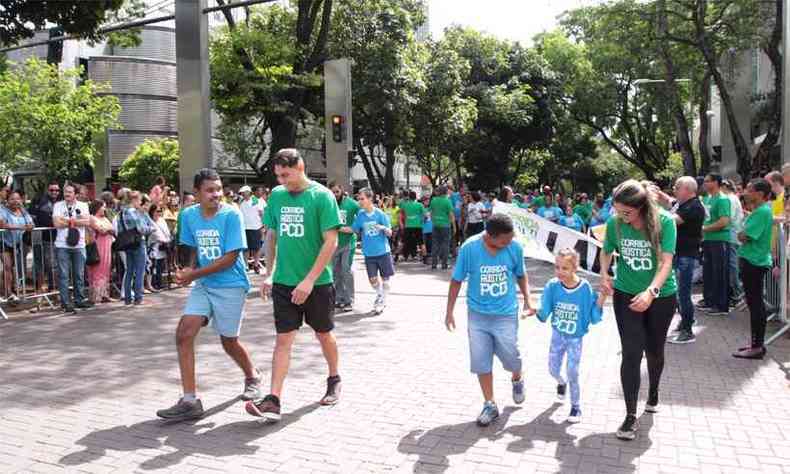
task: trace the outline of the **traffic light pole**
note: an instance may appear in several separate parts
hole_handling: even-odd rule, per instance
[[[353,129],[351,99],[351,63],[349,59],[327,60],[324,65],[325,85],[325,116],[326,172],[328,182],[335,182],[343,185],[347,191],[351,191],[351,182],[349,164],[349,153],[353,148]]]

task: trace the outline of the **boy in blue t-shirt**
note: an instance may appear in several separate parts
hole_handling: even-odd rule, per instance
[[[202,326],[210,323],[219,335],[225,352],[239,365],[245,376],[244,393],[240,396],[244,401],[260,398],[260,372],[256,370],[247,350],[238,340],[249,283],[243,254],[247,247],[242,215],[234,206],[221,203],[222,183],[216,170],[205,168],[198,171],[193,180],[198,205],[181,210],[180,243],[190,249],[190,262],[186,268],[179,268],[176,273],[177,284],[186,285],[196,282],[189,294],[184,312],[176,330],[176,341],[184,396],[172,407],[157,411],[159,417],[173,421],[201,418],[204,414],[202,404],[196,394],[195,359],[194,342]]]
[[[522,364],[517,342],[519,303],[516,293],[517,284],[525,299],[524,316],[534,313],[529,298],[528,280],[524,268],[524,257],[521,245],[513,241],[514,229],[512,219],[504,214],[493,214],[489,219],[485,231],[469,238],[461,247],[450,284],[445,324],[450,332],[455,329],[454,308],[463,281],[467,280],[468,331],[470,348],[471,372],[476,374],[485,400],[482,412],[477,419],[478,425],[487,426],[500,415],[494,399],[492,370],[494,353],[498,357],[504,368],[511,373],[513,401],[518,405],[525,400]]]
[[[391,226],[389,218],[384,212],[373,205],[373,193],[371,189],[365,188],[359,192],[357,200],[362,208],[351,227],[354,232],[361,234],[362,251],[365,259],[366,268],[370,283],[377,293],[373,311],[376,314],[381,314],[386,306],[386,296],[390,288],[389,280],[394,274],[394,266],[389,243],[389,238],[392,234]]]
[[[555,262],[555,277],[545,285],[541,304],[537,317],[542,322],[546,322],[551,316],[552,336],[549,357],[549,372],[558,381],[557,392],[558,399],[563,400],[566,392],[566,382],[561,375],[562,358],[567,354],[567,376],[571,394],[571,409],[567,422],[576,423],[581,421],[579,375],[579,367],[582,349],[582,340],[590,325],[599,323],[602,318],[602,308],[607,296],[603,293],[596,295],[589,282],[577,275],[579,256],[575,250],[567,248],[557,254]]]

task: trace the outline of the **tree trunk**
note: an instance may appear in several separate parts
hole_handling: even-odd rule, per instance
[[[700,127],[698,141],[698,145],[701,159],[700,174],[705,175],[710,172],[711,158],[709,147],[710,119],[708,115],[708,111],[710,107],[710,95],[711,77],[710,73],[706,73],[703,79],[700,87],[699,100],[699,106],[698,110],[700,122]]]
[[[676,140],[683,159],[685,175],[696,176],[696,164],[693,149],[691,143],[689,127],[684,111],[676,80],[675,65],[669,47],[669,43],[662,39],[667,37],[669,30],[666,8],[666,0],[658,0],[656,4],[657,11],[658,45],[659,55],[662,59],[665,73],[665,85],[669,98],[676,134]]]
[[[746,183],[749,179],[751,170],[751,156],[749,147],[738,125],[736,116],[733,109],[732,99],[727,88],[728,84],[719,69],[719,62],[717,54],[710,42],[709,33],[706,29],[705,16],[707,9],[707,0],[698,0],[697,9],[695,16],[695,24],[697,43],[719,92],[721,102],[724,107],[728,124],[734,141],[737,160],[737,172]]]
[[[383,182],[383,193],[393,194],[395,186],[394,172],[394,168],[396,160],[395,149],[394,145],[387,145],[385,148],[385,158],[386,162],[385,171]]]
[[[776,10],[776,15],[771,37],[762,45],[762,49],[769,58],[774,72],[774,92],[770,106],[769,127],[765,138],[757,151],[754,161],[757,169],[766,165],[772,168],[770,161],[770,155],[780,137],[782,120],[783,77],[782,54],[780,50],[782,34],[783,0],[775,0]]]
[[[371,163],[371,159],[368,155],[360,137],[355,135],[354,141],[357,152],[365,169],[369,184],[373,191],[377,193],[381,192],[381,186],[379,181],[376,176]]]

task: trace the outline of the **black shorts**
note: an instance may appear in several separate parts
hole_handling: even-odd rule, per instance
[[[262,244],[261,243],[262,234],[260,229],[255,230],[247,229],[246,230],[247,249],[254,252],[260,249]]]
[[[272,290],[272,297],[276,330],[278,334],[298,330],[305,321],[316,333],[326,333],[335,328],[333,319],[335,300],[335,292],[333,284],[315,286],[306,301],[301,305],[297,305],[291,302],[292,293],[295,287],[278,284],[274,284]]]
[[[364,258],[367,274],[370,279],[376,278],[380,274],[382,278],[387,279],[392,277],[395,273],[392,255],[389,253],[383,255]]]

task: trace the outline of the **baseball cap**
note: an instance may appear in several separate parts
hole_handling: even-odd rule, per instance
[[[251,186],[245,185],[239,189],[239,193],[250,192],[252,192]]]

